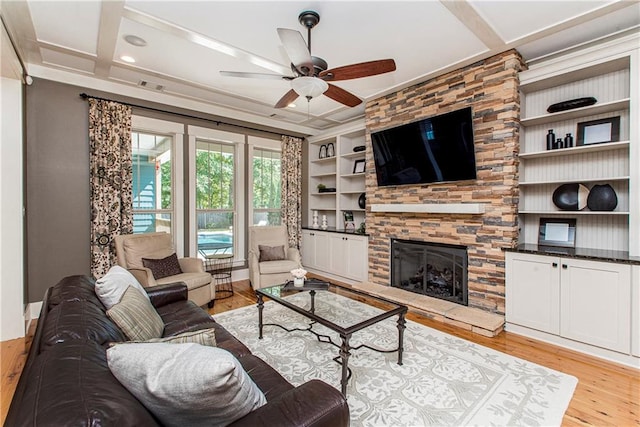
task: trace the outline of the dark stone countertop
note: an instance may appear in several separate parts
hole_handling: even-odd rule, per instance
[[[560,256],[564,257],[597,261],[612,262],[628,264],[640,265],[640,257],[636,256],[630,256],[628,252],[624,251],[605,250],[584,248],[567,248],[559,247],[541,246],[534,244],[521,244],[513,248],[504,248],[505,251],[554,256]]]
[[[305,230],[327,232],[345,234],[363,236],[368,236],[368,234],[364,233],[359,233],[355,231],[350,231],[343,229],[339,229],[335,227],[329,227],[326,229],[317,228],[313,228],[309,226],[302,226],[301,228]]]

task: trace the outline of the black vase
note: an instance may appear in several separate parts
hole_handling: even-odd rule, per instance
[[[361,193],[358,199],[358,204],[361,209],[364,209],[366,204],[366,195],[365,193]]]
[[[618,201],[617,196],[613,188],[608,184],[604,184],[602,185],[594,185],[590,191],[587,200],[587,205],[590,210],[595,211],[612,211],[616,208]]]
[[[587,201],[589,189],[582,184],[574,183],[567,184],[564,184],[556,188],[553,194],[552,199],[555,206],[562,210],[575,211],[584,209],[587,205]]]

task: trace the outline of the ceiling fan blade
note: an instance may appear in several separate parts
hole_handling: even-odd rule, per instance
[[[344,66],[322,71],[319,75],[319,77],[327,81],[335,81],[353,79],[381,74],[397,70],[394,59],[385,59],[383,60],[379,60],[366,62]]]
[[[327,96],[332,99],[349,107],[354,107],[362,103],[362,100],[349,92],[341,88],[331,84],[328,84],[329,88],[323,94]]]
[[[304,75],[313,75],[314,69],[312,59],[308,48],[300,32],[293,30],[282,28],[278,28],[277,31],[281,41],[294,67]]]
[[[269,79],[286,80],[291,80],[295,77],[284,76],[276,74],[262,73],[243,72],[227,71],[219,71],[222,76],[232,77],[253,78]]]
[[[282,108],[286,107],[298,98],[300,96],[292,89],[291,89],[275,104],[275,108]]]

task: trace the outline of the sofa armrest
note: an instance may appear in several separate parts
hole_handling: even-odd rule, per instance
[[[145,288],[153,306],[157,308],[174,302],[186,300],[188,299],[188,290],[186,284],[183,282],[172,283]]]
[[[191,257],[187,257],[185,258],[180,258],[178,261],[180,265],[181,270],[185,273],[204,272],[204,267],[202,259]]]
[[[283,426],[330,427],[348,426],[350,422],[349,409],[346,399],[338,390],[322,381],[313,379],[285,393],[229,425],[234,427],[245,426]]]
[[[156,286],[157,283],[150,269],[148,268],[143,268],[137,269],[133,268],[128,270],[138,281],[144,288],[149,287]]]

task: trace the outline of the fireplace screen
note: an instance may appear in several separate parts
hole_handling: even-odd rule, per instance
[[[446,300],[468,306],[467,277],[467,252],[466,247],[393,239],[391,243],[391,257],[392,261],[391,270],[391,285],[405,290]]]

